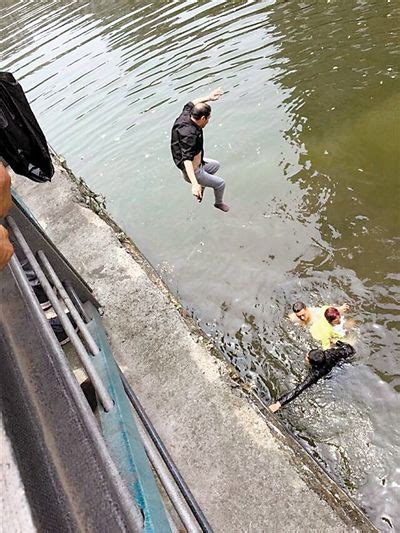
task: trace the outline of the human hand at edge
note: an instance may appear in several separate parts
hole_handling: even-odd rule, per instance
[[[275,412],[278,411],[281,407],[281,405],[279,401],[278,401],[273,404],[272,403],[269,407],[269,409],[271,412]]]
[[[14,248],[9,239],[7,230],[4,226],[0,225],[0,270],[2,270],[8,263],[12,256],[14,252]]]
[[[224,92],[221,87],[218,88],[213,90],[210,94],[208,98],[208,100],[213,101],[215,101],[219,99],[224,93]]]
[[[192,194],[199,200],[197,201],[201,201],[202,197],[202,189],[201,185],[197,183],[198,184],[192,184]]]
[[[5,217],[12,206],[11,187],[11,179],[9,174],[7,170],[1,162],[0,165],[0,217]]]
[[[348,312],[350,309],[350,308],[349,304],[345,303],[338,308],[339,312],[344,313]]]

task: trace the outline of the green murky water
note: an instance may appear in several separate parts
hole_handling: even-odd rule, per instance
[[[268,400],[294,385],[304,373],[302,357],[310,342],[284,318],[294,300],[301,299],[313,304],[348,301],[361,331],[354,362],[335,371],[331,379],[317,385],[279,415],[362,505],[381,530],[400,528],[400,373],[399,336],[400,2],[396,1],[321,1],[316,2],[186,1],[155,2],[118,0],[112,3],[101,1],[0,1],[0,65],[20,79],[51,145],[66,157],[75,173],[84,177],[92,189],[106,196],[109,211],[137,244],[245,378]],[[200,206],[191,199],[190,191],[170,161],[169,128],[185,102],[221,85],[227,94],[214,104],[212,120],[205,131],[207,156],[220,160],[231,212],[226,215],[214,209],[209,191]]]

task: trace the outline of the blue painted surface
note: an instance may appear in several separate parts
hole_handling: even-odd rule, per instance
[[[92,319],[87,325],[89,330],[100,349],[100,354],[92,358],[97,371],[102,379],[115,405],[107,414],[99,404],[99,413],[103,434],[107,445],[121,475],[125,479],[134,498],[144,515],[144,532],[149,533],[170,533],[171,531],[158,489],[132,413],[132,407],[125,393],[118,369],[109,345],[102,325],[100,316],[92,303],[88,302],[84,306],[87,313]]]

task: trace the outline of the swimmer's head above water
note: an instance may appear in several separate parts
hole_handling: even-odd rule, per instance
[[[302,322],[306,324],[312,319],[311,314],[309,310],[305,304],[301,301],[298,301],[293,304],[292,308],[294,313],[298,319]]]
[[[319,368],[323,366],[326,360],[324,351],[320,349],[313,349],[306,355],[305,360],[314,368]]]
[[[341,315],[338,309],[334,307],[330,307],[325,310],[325,311],[324,315],[326,319],[332,326],[339,325],[341,320]]]

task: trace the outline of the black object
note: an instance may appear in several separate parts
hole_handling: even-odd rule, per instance
[[[32,111],[22,88],[11,73],[0,72],[0,157],[6,161],[17,174],[23,175],[36,182],[43,182],[50,181],[54,173],[54,169],[45,137]]]
[[[95,412],[98,406],[98,404],[95,390],[90,380],[91,379],[87,379],[80,384],[81,389],[85,396],[87,400],[92,411],[93,412]]]
[[[26,259],[20,263],[28,280],[40,304],[42,309],[45,310],[52,306],[49,300],[47,295],[43,289],[35,273],[32,269],[28,261]]]
[[[39,302],[42,309],[45,310],[51,307],[51,303],[47,295],[40,284],[38,280],[36,281],[38,282],[30,282],[32,288]]]
[[[334,347],[324,351],[325,359],[321,367],[311,367],[311,371],[303,382],[296,386],[296,388],[276,400],[283,406],[295,399],[298,396],[306,389],[315,383],[321,378],[327,375],[337,364],[353,355],[355,352],[354,348],[349,344],[338,341]]]
[[[194,106],[193,102],[188,102],[184,107],[180,116],[175,120],[171,134],[171,152],[175,164],[180,170],[184,170],[184,160],[188,160],[192,161],[197,154],[201,152],[202,163],[204,164],[203,155],[204,157],[203,140],[203,132],[201,127],[191,120],[191,113]]]
[[[70,341],[70,339],[64,329],[60,320],[60,319],[56,316],[49,319],[50,324],[57,338],[61,345],[63,345]],[[78,328],[74,320],[70,316],[69,312],[66,313],[72,324],[76,332],[77,330],[78,332]]]

